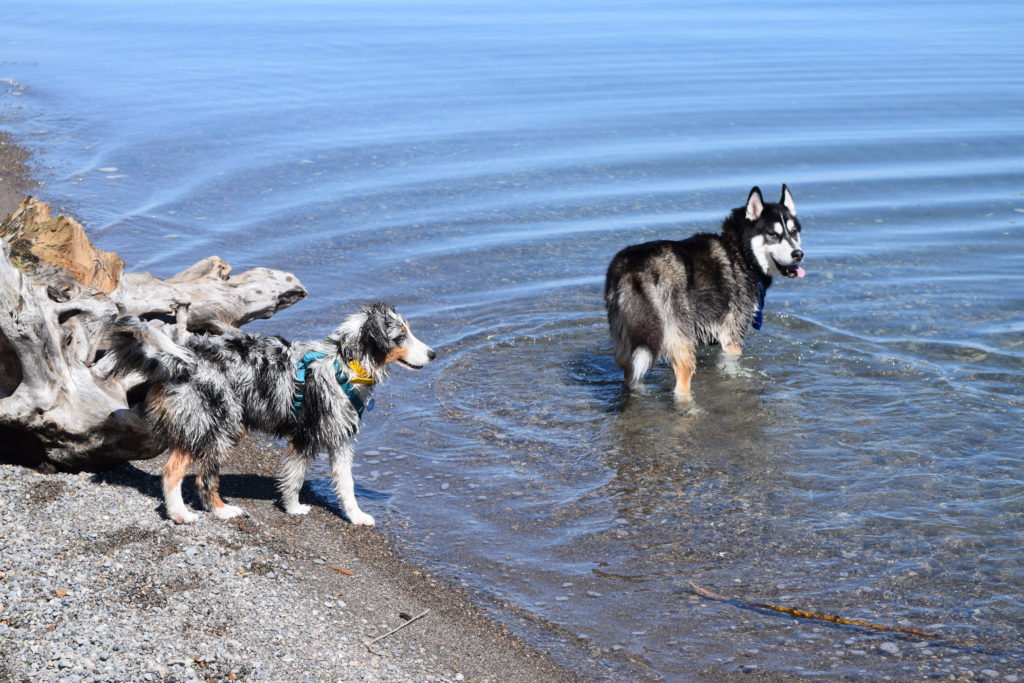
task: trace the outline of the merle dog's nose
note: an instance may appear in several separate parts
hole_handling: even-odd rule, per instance
[[[798,249],[794,249],[791,255],[795,262],[799,262],[802,261],[804,254],[802,250]]]
[[[427,354],[427,355],[430,360],[434,360],[435,359],[437,354],[436,353],[433,349],[430,349]]]

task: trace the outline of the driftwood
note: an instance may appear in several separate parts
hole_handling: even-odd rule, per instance
[[[365,643],[366,647],[368,648],[382,639],[386,638],[425,616],[431,611],[427,609],[403,622],[403,623],[398,626],[381,635],[376,637]]]
[[[122,314],[138,315],[166,328],[179,341],[192,332],[224,333],[256,319],[265,318],[305,297],[306,291],[294,275],[259,267],[231,277],[229,265],[212,256],[163,281],[145,273],[123,273],[124,262],[115,254],[94,249],[79,224],[66,216],[52,217],[48,205],[27,196],[16,211],[0,223],[0,459],[43,467],[67,469],[90,469],[159,455],[139,411],[144,392],[138,387],[139,377],[106,378],[102,366],[106,325]]]

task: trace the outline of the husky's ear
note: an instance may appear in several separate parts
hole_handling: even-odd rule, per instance
[[[755,221],[759,219],[764,209],[764,204],[760,188],[756,186],[750,190],[746,204],[746,218],[751,221]]]
[[[783,183],[782,190],[782,195],[780,201],[790,213],[793,217],[797,215],[797,213],[792,195],[787,185]]]

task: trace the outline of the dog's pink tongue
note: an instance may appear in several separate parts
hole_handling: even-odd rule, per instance
[[[796,270],[796,274],[798,278],[802,278],[805,277],[805,271],[802,267],[798,266],[797,266]]]

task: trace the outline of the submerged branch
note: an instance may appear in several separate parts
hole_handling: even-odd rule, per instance
[[[924,639],[948,642],[962,647],[1018,657],[1024,656],[1024,653],[998,648],[967,640],[927,632],[914,628],[906,628],[889,626],[858,619],[845,618],[840,616],[820,614],[796,608],[775,605],[767,603],[750,601],[735,597],[730,597],[716,593],[689,582],[690,587],[694,593],[707,599],[723,602],[750,609],[767,610],[783,613],[795,618],[823,621],[845,626],[854,626],[879,631],[919,637]]]

